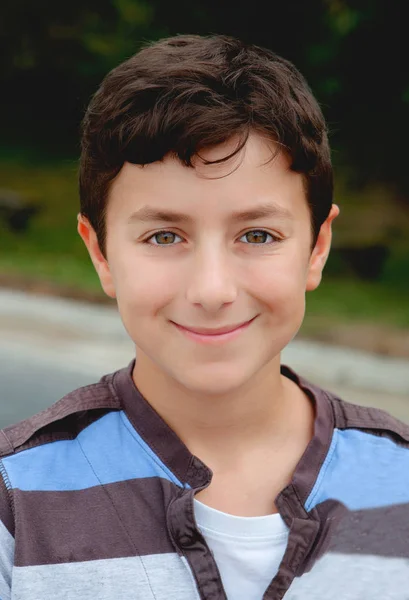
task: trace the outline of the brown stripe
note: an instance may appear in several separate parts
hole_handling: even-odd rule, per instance
[[[409,503],[386,507],[348,512],[331,541],[329,551],[338,553],[375,555],[386,557],[403,557],[409,559]]]
[[[73,562],[130,556],[174,552],[174,548],[168,535],[166,523],[166,508],[174,496],[180,493],[180,489],[171,482],[157,478],[147,478],[110,484],[105,486],[76,491],[49,492],[41,491],[15,491],[15,504],[18,517],[16,521],[16,547],[15,562],[16,566],[23,566]]]

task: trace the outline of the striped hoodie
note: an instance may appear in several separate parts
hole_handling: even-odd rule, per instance
[[[196,525],[193,508],[193,495],[210,484],[212,473],[184,444],[138,392],[132,380],[133,361],[128,367],[102,378],[100,382],[74,391],[42,413],[0,432],[0,600],[226,600],[216,562]],[[299,463],[290,484],[277,496],[276,505],[289,530],[288,544],[281,564],[264,594],[263,600],[409,600],[409,428],[382,411],[354,406],[305,381],[283,365],[281,373],[295,381],[314,402],[316,413],[314,436]]]

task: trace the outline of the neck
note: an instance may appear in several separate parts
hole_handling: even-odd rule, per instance
[[[298,387],[280,374],[280,356],[276,357],[243,387],[221,395],[199,393],[187,389],[159,370],[146,355],[138,351],[138,355],[133,374],[133,379],[140,392],[192,452],[210,465],[216,462],[235,463],[247,448],[261,447],[266,444],[279,447],[292,435],[297,432],[299,422],[310,408],[306,407],[305,398]]]

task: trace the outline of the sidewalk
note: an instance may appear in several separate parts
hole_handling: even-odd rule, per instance
[[[33,296],[22,292],[0,289],[0,349],[20,356],[30,356],[30,361],[47,361],[51,368],[55,365],[97,377],[128,364],[134,353],[134,348],[126,333],[115,308],[44,296]],[[409,361],[379,356],[347,348],[335,347],[320,343],[294,340],[283,352],[282,361],[312,381],[337,393],[349,401],[384,408],[399,417],[409,421]]]

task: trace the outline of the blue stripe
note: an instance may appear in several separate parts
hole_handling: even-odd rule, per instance
[[[129,432],[136,441],[143,451],[150,457],[152,461],[156,463],[157,467],[161,472],[165,474],[165,478],[174,483],[180,487],[190,488],[189,484],[183,484],[157,456],[150,447],[136,431],[130,422],[128,418],[124,412],[121,412],[122,421]],[[163,479],[163,475],[158,475],[161,476]]]
[[[113,483],[132,479],[158,477],[171,481],[182,488],[181,483],[152,451],[134,429],[123,412],[119,411],[109,413],[83,430],[75,440],[57,441],[29,449],[3,459],[12,487],[25,491],[64,491],[85,489],[103,484]]]
[[[382,507],[409,502],[409,449],[399,446],[391,440],[357,430],[339,430],[335,429],[330,449],[321,469],[315,485],[304,506],[308,512],[318,504],[329,499],[336,499],[343,503],[351,510],[357,510]]]

